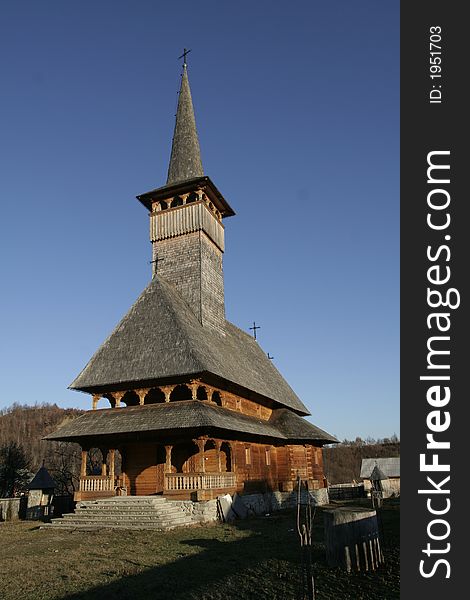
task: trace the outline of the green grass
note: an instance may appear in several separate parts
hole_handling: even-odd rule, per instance
[[[287,511],[267,517],[253,518],[231,524],[220,524],[182,528],[168,532],[103,530],[98,532],[88,532],[42,529],[30,522],[0,523],[0,600],[50,600],[64,598],[75,600],[137,599],[142,600],[210,600],[245,599],[294,600],[298,599],[300,554],[294,511]],[[377,572],[348,574],[342,570],[326,566],[323,542],[323,517],[319,509],[315,518],[313,556],[317,600],[393,600],[399,598],[399,503],[393,500],[382,509],[385,563]]]

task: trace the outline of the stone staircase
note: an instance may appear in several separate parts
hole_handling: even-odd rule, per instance
[[[193,519],[182,510],[180,503],[173,501],[169,501],[165,498],[160,496],[122,496],[117,497],[77,502],[74,513],[64,514],[62,518],[53,519],[47,527],[55,528],[90,530],[107,528],[114,529],[145,529],[166,530],[181,526],[189,525],[194,523]]]

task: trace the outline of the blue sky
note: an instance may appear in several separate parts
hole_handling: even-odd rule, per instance
[[[177,59],[184,47],[191,48],[188,65],[204,168],[238,214],[226,221],[225,285],[227,318],[245,330],[256,320],[259,342],[312,413],[312,422],[341,438],[399,435],[399,3],[371,1],[225,2],[76,1],[24,1],[3,4],[0,22],[1,102],[0,118],[1,278],[0,407],[21,403],[55,402],[61,406],[90,407],[89,396],[66,389],[148,283],[151,273],[147,213],[134,196],[165,184],[181,68]]]

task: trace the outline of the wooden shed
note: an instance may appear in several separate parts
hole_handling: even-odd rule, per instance
[[[382,493],[384,498],[400,495],[400,457],[393,457],[389,458],[370,458],[362,459],[361,470],[360,476],[364,482],[365,493],[370,494],[372,485],[371,481],[373,477],[374,470],[379,473],[381,481]]]

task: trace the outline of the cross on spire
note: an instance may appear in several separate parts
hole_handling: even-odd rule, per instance
[[[257,337],[256,330],[260,328],[260,326],[257,326],[255,322],[254,320],[253,325],[253,327],[248,328],[251,330],[253,330],[253,336],[256,341]]]
[[[187,54],[191,51],[191,49],[187,50],[188,49],[184,48],[184,52],[183,53],[178,59],[183,59],[183,67],[186,66],[187,66],[186,59]]]

